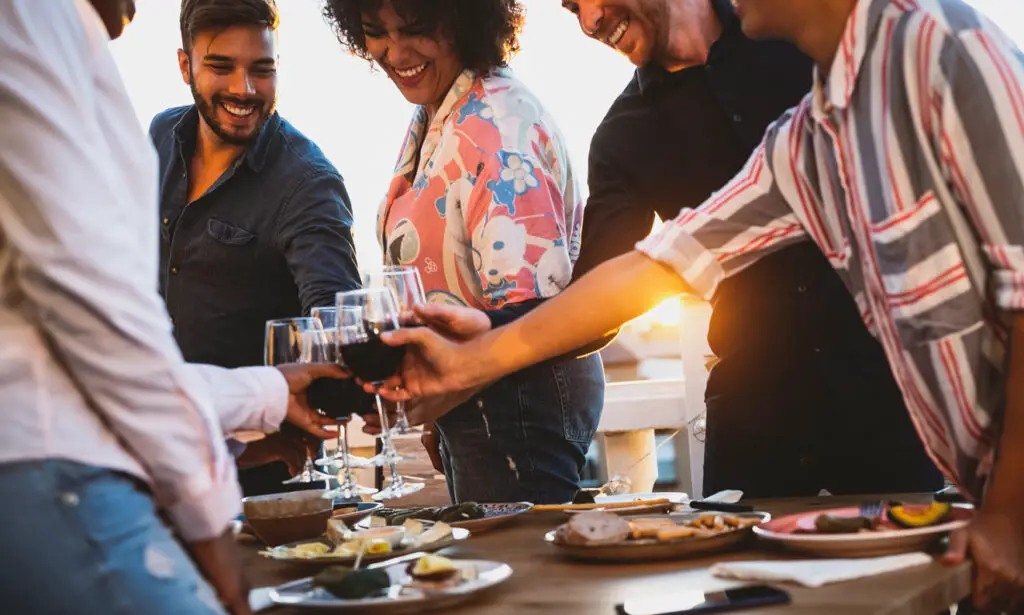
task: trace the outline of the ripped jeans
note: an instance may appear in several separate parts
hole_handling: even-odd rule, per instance
[[[122,473],[63,460],[49,460],[0,464],[0,548],[6,564],[0,568],[0,601],[6,612],[18,614],[75,615],[181,615],[220,615],[224,613],[214,593],[156,513],[154,504],[142,483]]]
[[[538,504],[570,502],[578,487],[586,453],[597,429],[603,405],[605,384],[603,367],[598,352],[582,358],[542,363],[505,377],[437,420],[441,457],[453,502],[509,502],[526,501]]]

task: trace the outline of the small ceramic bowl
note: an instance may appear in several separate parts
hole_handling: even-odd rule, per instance
[[[273,546],[318,537],[324,534],[333,509],[333,500],[322,498],[323,491],[315,490],[249,497],[242,500],[246,521],[256,535],[269,546]]]

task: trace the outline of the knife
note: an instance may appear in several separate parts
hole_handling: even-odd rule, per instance
[[[755,508],[750,505],[734,503],[718,502],[703,500],[694,500],[689,502],[690,507],[697,510],[701,510],[727,512],[752,512]]]

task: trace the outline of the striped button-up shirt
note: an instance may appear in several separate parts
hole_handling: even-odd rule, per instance
[[[812,239],[832,262],[855,297],[866,324],[882,343],[918,431],[936,464],[971,496],[980,496],[991,466],[1006,395],[1006,346],[1010,313],[1024,307],[1024,56],[992,23],[959,0],[861,0],[855,7],[828,75],[815,75],[814,90],[769,129],[762,144],[741,173],[697,210],[688,211],[637,246],[644,253],[673,267],[696,291],[709,299],[719,282],[770,252],[797,241]]]

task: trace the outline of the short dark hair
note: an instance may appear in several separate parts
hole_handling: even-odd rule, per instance
[[[519,49],[518,37],[522,28],[524,12],[519,0],[391,0],[394,8],[404,20],[422,25],[424,31],[451,41],[456,52],[464,67],[484,73],[505,65]],[[323,12],[325,18],[332,27],[342,45],[357,56],[373,61],[367,50],[362,24],[362,13],[376,14],[383,0],[326,0]]]
[[[179,20],[183,47],[184,51],[190,51],[197,35],[201,32],[210,30],[221,31],[233,26],[244,25],[262,26],[276,31],[280,20],[276,0],[182,0]]]

